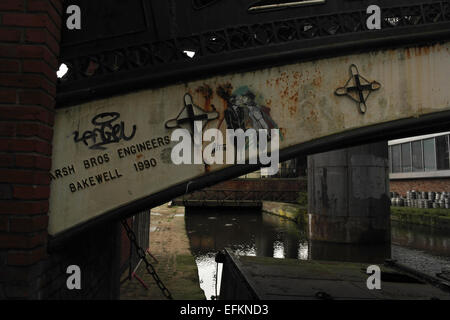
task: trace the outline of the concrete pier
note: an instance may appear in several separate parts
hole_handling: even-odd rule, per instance
[[[317,154],[308,157],[308,211],[310,215],[309,236],[311,240],[325,241],[329,242],[353,244],[388,244],[390,240],[390,218],[388,153],[387,142],[378,142],[365,145]]]

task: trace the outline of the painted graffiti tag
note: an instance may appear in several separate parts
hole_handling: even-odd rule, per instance
[[[95,116],[91,121],[93,125],[97,127],[92,130],[85,131],[82,135],[77,131],[74,132],[74,142],[77,143],[82,142],[91,149],[100,150],[106,150],[104,146],[113,143],[117,143],[122,140],[127,141],[131,140],[135,134],[137,128],[135,124],[130,135],[126,135],[125,130],[125,125],[123,121],[115,124],[112,123],[120,118],[120,114],[116,112],[111,112],[109,113],[102,113]],[[89,141],[93,144],[89,146]]]

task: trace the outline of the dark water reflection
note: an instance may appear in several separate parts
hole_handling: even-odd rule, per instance
[[[391,231],[392,235],[392,255],[395,259],[404,264],[412,267],[417,270],[434,276],[439,273],[444,269],[450,270],[450,231],[417,225],[404,225],[397,223],[393,223]]]
[[[199,272],[200,284],[208,299],[215,294],[216,272],[217,266],[214,259],[216,252],[227,247],[231,248],[237,254],[251,256],[263,256],[281,258],[308,259],[308,245],[306,229],[298,228],[296,224],[290,221],[273,215],[263,214],[258,210],[241,209],[233,210],[205,210],[186,210],[185,217],[186,226],[192,252],[195,257]],[[220,292],[220,284],[221,264],[219,266],[218,292]]]
[[[417,225],[404,225],[397,223],[393,223],[391,230],[393,244],[401,245],[401,246],[418,250],[423,250],[438,256],[450,256],[450,232],[446,230]]]
[[[230,248],[237,254],[251,256],[260,256],[280,258],[368,262],[379,263],[391,257],[423,271],[430,273],[440,272],[442,265],[450,264],[450,235],[446,232],[415,226],[406,227],[393,223],[392,228],[392,251],[390,246],[363,246],[347,245],[307,241],[307,226],[299,226],[291,221],[255,210],[244,209],[230,210],[203,209],[201,210],[186,210],[185,219],[192,252],[195,257],[199,271],[200,284],[208,299],[215,294],[216,274],[217,265],[214,260],[216,252],[226,247]],[[219,264],[219,273],[218,290],[220,293],[220,283],[221,265]]]

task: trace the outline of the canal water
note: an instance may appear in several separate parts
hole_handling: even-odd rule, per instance
[[[212,209],[192,210],[187,208],[185,216],[186,227],[191,249],[196,261],[199,273],[200,285],[208,299],[220,292],[221,270],[222,264],[215,264],[215,254],[226,247],[238,255],[259,256],[281,258],[346,261],[381,263],[387,258],[393,258],[399,262],[426,273],[433,275],[450,266],[450,233],[420,226],[410,225],[406,226],[396,223],[392,223],[392,243],[391,247],[381,246],[356,246],[337,244],[330,244],[307,241],[307,226],[300,226],[289,220],[256,210],[244,209],[232,210]],[[218,274],[217,289],[216,286],[216,274]]]

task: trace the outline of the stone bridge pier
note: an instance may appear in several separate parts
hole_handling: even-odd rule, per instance
[[[308,156],[308,211],[310,215],[309,236],[311,240],[339,243],[354,244],[390,244],[390,215],[388,151],[387,142],[385,141]]]

